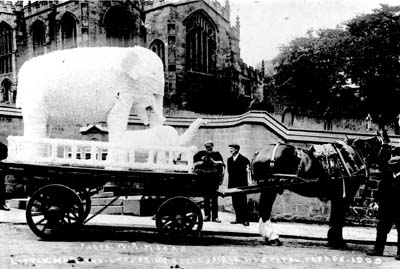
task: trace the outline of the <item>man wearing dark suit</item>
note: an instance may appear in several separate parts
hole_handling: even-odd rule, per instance
[[[400,260],[400,213],[398,207],[400,203],[400,165],[399,147],[394,150],[395,156],[390,159],[387,167],[382,170],[382,180],[379,184],[377,199],[379,205],[378,214],[378,221],[376,239],[374,249],[368,253],[368,255],[377,256],[383,256],[385,246],[388,234],[392,228],[393,224],[396,224],[398,238],[397,239],[397,254],[395,257],[396,260]]]
[[[231,144],[229,146],[232,156],[227,159],[227,171],[229,175],[228,178],[228,187],[231,188],[235,187],[248,186],[247,175],[247,170],[249,166],[250,162],[246,157],[239,153],[240,147],[238,144]],[[247,206],[247,199],[246,194],[236,194],[232,196],[232,201],[233,207],[235,211],[236,217],[236,221],[231,222],[232,224],[236,224],[240,223],[246,226],[250,225],[248,221]]]
[[[193,158],[194,160],[194,171],[204,178],[201,179],[207,183],[208,190],[204,198],[204,211],[205,217],[204,221],[222,222],[218,218],[218,198],[217,191],[221,183],[223,178],[225,165],[222,158],[221,154],[217,151],[213,151],[214,145],[212,141],[206,141],[204,144],[205,150],[200,151],[195,154]]]

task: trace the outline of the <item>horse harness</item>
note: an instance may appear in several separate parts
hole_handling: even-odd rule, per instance
[[[360,172],[365,172],[365,177],[368,177],[368,170],[362,157],[358,151],[341,140],[330,144],[314,145],[308,150],[301,149],[289,144],[280,143],[276,143],[273,149],[271,158],[270,159],[270,169],[274,168],[276,160],[276,153],[280,145],[293,147],[297,158],[299,159],[297,177],[302,168],[302,159],[304,154],[308,154],[310,158],[316,161],[317,165],[320,165],[324,171],[325,177],[333,179],[336,178],[341,178],[343,186],[343,196],[344,198],[346,193],[345,186],[345,179],[361,175]]]

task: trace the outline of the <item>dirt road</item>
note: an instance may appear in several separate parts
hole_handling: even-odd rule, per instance
[[[36,237],[29,229],[27,225],[5,224],[0,224],[0,268],[183,268],[187,269],[198,268],[400,268],[400,262],[393,259],[396,249],[392,247],[387,247],[386,256],[381,258],[365,256],[365,252],[372,246],[350,244],[348,250],[334,250],[327,248],[326,241],[316,241],[292,239],[283,239],[283,246],[265,246],[259,237],[229,237],[204,235],[200,238],[175,242],[160,240],[159,236],[153,231],[138,231],[117,229],[110,227],[87,227],[78,235],[70,237],[72,241],[43,241]]]

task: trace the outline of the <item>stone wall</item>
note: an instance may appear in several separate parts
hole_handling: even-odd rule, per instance
[[[347,134],[336,132],[315,132],[308,130],[289,130],[267,113],[247,113],[243,115],[219,117],[209,117],[210,124],[200,128],[198,133],[193,142],[199,149],[203,149],[203,142],[210,139],[214,141],[215,149],[220,151],[225,161],[230,156],[228,145],[233,142],[239,143],[241,147],[241,153],[251,159],[254,153],[262,149],[265,145],[278,142],[286,142],[299,146],[306,147],[311,143],[327,142],[340,139]],[[277,196],[273,209],[273,217],[280,220],[291,221],[320,222],[327,222],[330,214],[330,202],[325,202],[315,198],[304,197],[285,190],[282,195]],[[368,207],[376,196],[380,174],[372,170],[368,189],[361,188],[355,198],[347,217],[347,221],[354,224],[375,224],[376,212]],[[9,135],[21,135],[23,126],[18,109],[0,108],[0,136],[4,139]],[[106,135],[99,136],[95,133],[79,134],[80,126],[49,126],[49,132],[51,137],[79,139],[89,139],[93,136],[106,138]],[[167,124],[175,127],[182,134],[195,118],[168,117]],[[258,217],[258,194],[248,195],[250,215],[255,221]],[[132,116],[129,121],[129,129],[145,129],[136,116]],[[231,198],[220,198],[220,205],[223,210],[232,211]],[[12,190],[13,179],[9,179],[9,190]],[[222,185],[227,186],[226,175]],[[397,136],[390,138],[394,141],[398,140]]]
[[[147,40],[148,46],[155,40],[160,40],[165,44],[166,58],[166,76],[167,80],[166,91],[166,96],[172,96],[178,92],[187,90],[189,89],[177,89],[177,83],[178,77],[185,77],[185,54],[186,32],[185,19],[195,12],[201,10],[205,11],[217,28],[217,54],[216,52],[217,69],[222,70],[228,65],[228,58],[232,55],[238,55],[238,61],[240,57],[239,40],[239,35],[235,28],[230,25],[229,8],[221,7],[218,2],[209,0],[205,1],[183,1],[163,1],[161,5],[160,2],[152,2],[144,5],[144,9],[146,14]],[[172,29],[169,25],[175,25]]]
[[[65,14],[71,15],[76,20],[76,29],[77,47],[107,46],[105,29],[103,24],[105,15],[110,8],[116,5],[125,5],[125,1],[91,1],[85,2],[77,1],[55,2],[49,1],[45,3],[35,2],[24,7],[26,28],[27,32],[27,60],[33,57],[32,33],[31,29],[33,24],[38,21],[42,22],[46,27],[46,41],[44,54],[56,50],[63,49],[62,40],[62,34],[59,25]],[[129,46],[144,45],[140,32],[137,32],[130,41]],[[141,18],[141,12],[137,4],[132,4],[127,7],[135,18]],[[135,19],[135,27],[140,30],[140,19]]]
[[[23,63],[36,55],[48,53],[52,51],[73,47],[111,46],[107,35],[104,19],[115,6],[125,7],[134,21],[135,29],[123,45],[128,46],[140,45],[147,48],[155,40],[160,40],[165,45],[166,83],[164,99],[167,105],[179,108],[185,107],[190,108],[189,102],[198,111],[210,113],[231,113],[246,110],[249,104],[253,93],[261,81],[261,77],[259,72],[243,63],[240,54],[240,23],[238,18],[234,27],[231,25],[229,0],[223,6],[216,0],[144,1],[125,1],[121,0],[107,1],[30,1],[22,7],[23,1],[19,1],[14,5],[10,2],[0,2],[0,20],[9,25],[13,32],[13,65],[12,72],[0,74],[0,82],[7,78],[12,82],[13,100],[16,96],[17,80],[17,74]],[[213,56],[212,62],[216,61],[216,69],[211,74],[199,72],[186,72],[186,32],[185,19],[196,12],[200,12],[215,24],[216,38],[216,52]],[[76,22],[70,24],[76,32],[76,39],[63,40],[61,23],[65,20]],[[41,25],[45,32],[37,51],[34,51],[33,31],[37,25]],[[13,101],[4,104],[15,105]],[[225,102],[229,96],[231,102]],[[116,21],[120,21],[118,15]]]
[[[13,5],[11,1],[0,1],[0,22],[5,25],[9,26],[11,29],[13,38],[12,42],[13,47],[12,54],[12,68],[11,72],[5,73],[0,74],[0,84],[7,78],[11,83],[11,91],[8,102],[2,104],[8,104],[13,103],[13,96],[15,96],[16,84],[17,83],[16,72],[18,69],[18,57],[22,50],[23,52],[23,38],[21,37],[23,34],[21,25],[18,25],[21,19],[21,15],[17,15],[22,8],[21,4]],[[0,102],[2,102],[4,98],[0,98]],[[3,94],[1,91],[1,95]]]

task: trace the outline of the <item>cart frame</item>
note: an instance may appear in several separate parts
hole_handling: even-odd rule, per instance
[[[2,161],[0,165],[0,176],[12,175],[17,178],[22,177],[34,180],[41,185],[29,199],[26,210],[26,217],[28,225],[35,234],[44,240],[53,240],[72,233],[70,232],[80,228],[91,219],[109,206],[121,196],[127,196],[133,193],[145,196],[160,196],[168,198],[155,212],[156,227],[161,235],[177,237],[186,236],[198,236],[203,226],[203,219],[200,207],[192,198],[206,196],[209,191],[207,187],[207,180],[195,173],[179,172],[166,172],[147,170],[116,170],[82,167],[44,165]],[[102,190],[107,182],[118,182],[118,193],[111,202],[89,217],[92,196]]]

